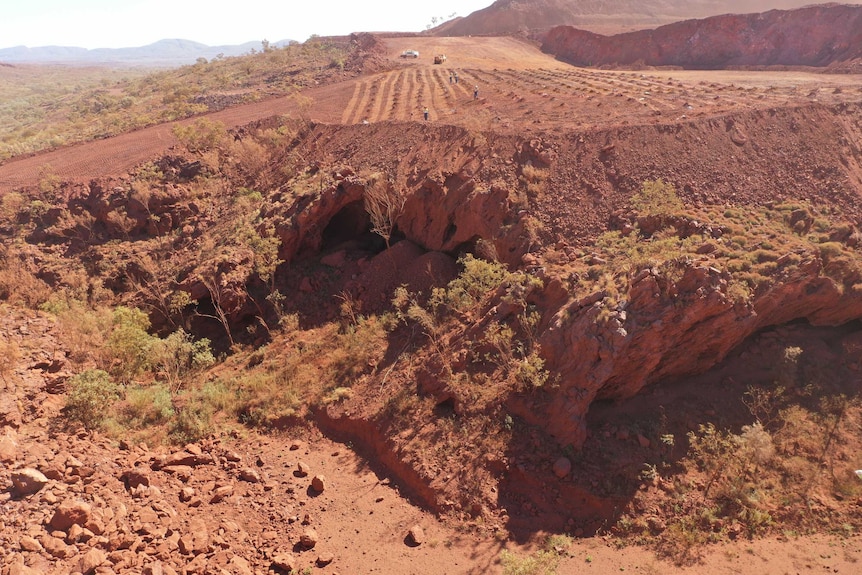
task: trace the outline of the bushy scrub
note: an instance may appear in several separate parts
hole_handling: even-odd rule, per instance
[[[120,389],[107,372],[96,369],[91,369],[83,372],[70,379],[65,409],[66,413],[71,419],[79,422],[89,429],[99,429],[110,413],[110,409],[120,397]]]

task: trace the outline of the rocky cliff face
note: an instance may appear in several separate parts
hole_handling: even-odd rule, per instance
[[[621,399],[633,396],[650,383],[704,372],[724,359],[728,353],[760,329],[802,319],[816,325],[839,325],[862,317],[862,295],[823,275],[823,262],[811,254],[790,276],[767,287],[747,302],[735,301],[728,291],[733,281],[729,274],[704,263],[693,263],[686,265],[678,282],[672,286],[660,286],[661,280],[648,271],[634,277],[623,309],[608,310],[595,296],[570,301],[555,313],[541,341],[549,364],[560,374],[560,389],[540,412],[550,432],[563,444],[582,445],[586,437],[586,414],[595,399]],[[668,287],[678,295],[666,298]],[[599,319],[604,309],[607,319]]]
[[[832,4],[811,6],[791,11],[772,11],[758,14],[726,15],[674,23],[651,30],[645,30],[608,37],[565,26],[552,29],[544,38],[542,49],[565,61],[581,66],[628,65],[639,63],[652,66],[680,66],[685,68],[714,69],[736,66],[823,66],[862,58],[862,7]]]
[[[397,262],[402,274],[387,285],[410,283],[409,261],[425,251],[453,256],[485,246],[485,257],[497,258],[513,269],[525,269],[542,280],[544,286],[527,297],[544,317],[538,337],[545,363],[557,384],[542,396],[510,397],[511,406],[520,416],[550,431],[561,444],[581,445],[586,436],[586,416],[594,400],[629,398],[651,383],[706,371],[758,330],[800,319],[819,325],[839,325],[862,317],[862,295],[856,287],[862,280],[855,265],[820,247],[819,241],[835,243],[845,255],[855,253],[858,242],[860,151],[856,144],[861,119],[857,107],[812,107],[699,121],[678,129],[635,127],[594,134],[582,145],[568,146],[576,137],[524,141],[504,137],[478,142],[461,130],[448,140],[428,129],[422,132],[429,151],[446,140],[450,169],[439,170],[410,151],[402,157],[365,157],[363,150],[343,160],[358,168],[331,188],[289,206],[272,209],[286,222],[278,228],[285,260],[322,248],[322,235],[336,221],[343,230],[355,224],[354,235],[369,224],[360,217],[343,219],[367,192],[362,174],[364,162],[391,162],[392,173],[403,173],[408,198],[394,224],[399,236],[411,241],[410,257],[400,243],[376,257]],[[750,226],[754,212],[740,216],[751,221],[733,223],[721,215],[698,212],[673,223],[613,214],[629,204],[631,193],[642,181],[658,176],[674,183],[688,206],[721,206],[723,197],[751,210],[804,197],[852,222],[832,231],[821,221],[821,239],[802,240],[814,230],[818,207],[783,215],[776,206],[763,237],[772,237],[769,253],[761,253],[762,239],[732,249],[735,226]],[[616,273],[618,291],[591,287],[591,275],[613,269],[605,255],[569,246],[567,239],[585,233],[596,234],[610,226],[630,235],[639,230],[647,247],[653,236],[671,233],[680,239],[703,237],[702,244],[654,263]],[[513,321],[519,310],[496,300],[451,338],[454,356],[467,355],[490,321]],[[531,209],[525,208],[517,169],[526,164],[548,171],[548,188]],[[354,139],[353,133],[382,129],[358,127],[345,131],[319,127],[332,146]],[[386,149],[409,149],[414,136],[404,130],[396,136],[387,132]],[[452,397],[445,385],[426,386],[440,402]],[[745,174],[745,186],[728,174],[721,158],[731,158],[734,174]],[[582,196],[585,188],[592,188],[591,207],[581,201],[574,210],[572,196]],[[754,264],[736,261],[745,252],[758,253]],[[848,144],[817,151],[820,140]],[[712,161],[683,169],[679,166],[709,157]],[[601,152],[606,141],[614,141],[615,150]],[[763,275],[752,279],[752,265]],[[595,162],[602,163],[601,173],[595,173]]]
[[[498,0],[488,7],[444,24],[433,30],[434,34],[443,36],[500,35],[529,31],[543,31],[558,26],[565,25],[602,34],[614,34],[626,31],[652,28],[685,19],[702,18],[723,14],[746,14],[777,9],[795,9],[811,4],[803,0],[764,0],[753,2],[734,0],[704,0],[696,2],[687,2],[672,0],[648,0],[640,2],[621,0],[610,2],[599,0],[578,1],[572,0]]]

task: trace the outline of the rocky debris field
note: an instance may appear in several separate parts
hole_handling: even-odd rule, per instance
[[[300,430],[294,436],[227,435],[172,449],[116,442],[82,430],[67,430],[60,412],[64,399],[65,352],[59,348],[54,322],[48,318],[2,308],[5,351],[0,410],[0,549],[1,575],[142,573],[146,575],[300,573],[436,573],[429,559],[445,541],[452,549],[446,551],[452,572],[469,572],[467,553],[495,547],[449,531],[432,516],[412,505],[383,471],[372,467],[347,446],[329,441],[314,431]],[[46,350],[56,350],[51,361]]]

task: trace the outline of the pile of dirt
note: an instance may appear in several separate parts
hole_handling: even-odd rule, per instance
[[[637,63],[653,66],[674,66],[699,69],[717,69],[742,66],[826,66],[857,59],[862,55],[862,43],[858,31],[862,25],[862,7],[830,4],[812,6],[790,11],[773,11],[757,14],[717,16],[701,20],[690,20],[671,24],[654,29],[609,36],[603,36],[566,26],[554,28],[544,36],[542,50],[578,66],[631,65]]]

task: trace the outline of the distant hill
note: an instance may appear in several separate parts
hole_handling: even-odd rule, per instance
[[[832,66],[838,63],[858,61],[862,56],[862,6],[829,4],[810,6],[794,10],[774,10],[758,14],[727,14],[704,19],[687,20],[656,28],[610,36],[599,35],[569,26],[555,27],[545,35],[542,50],[574,65],[617,65],[678,66],[686,68],[713,69],[737,66]]]
[[[436,36],[501,35],[522,32],[544,31],[556,26],[567,25],[601,34],[613,34],[656,27],[682,20],[726,14],[737,14],[763,12],[774,9],[791,9],[818,3],[810,0],[498,0],[490,6],[464,17],[449,21],[429,32]],[[862,4],[862,0],[845,2],[843,4]]]
[[[194,63],[199,58],[213,59],[220,55],[224,57],[237,56],[262,49],[261,42],[249,42],[238,45],[210,46],[184,39],[165,39],[146,46],[114,49],[107,48],[90,50],[78,47],[48,46],[31,48],[24,46],[0,49],[0,62],[11,63],[34,63],[93,64],[116,64],[146,66],[176,66]],[[287,45],[288,39],[270,44],[274,46]]]

